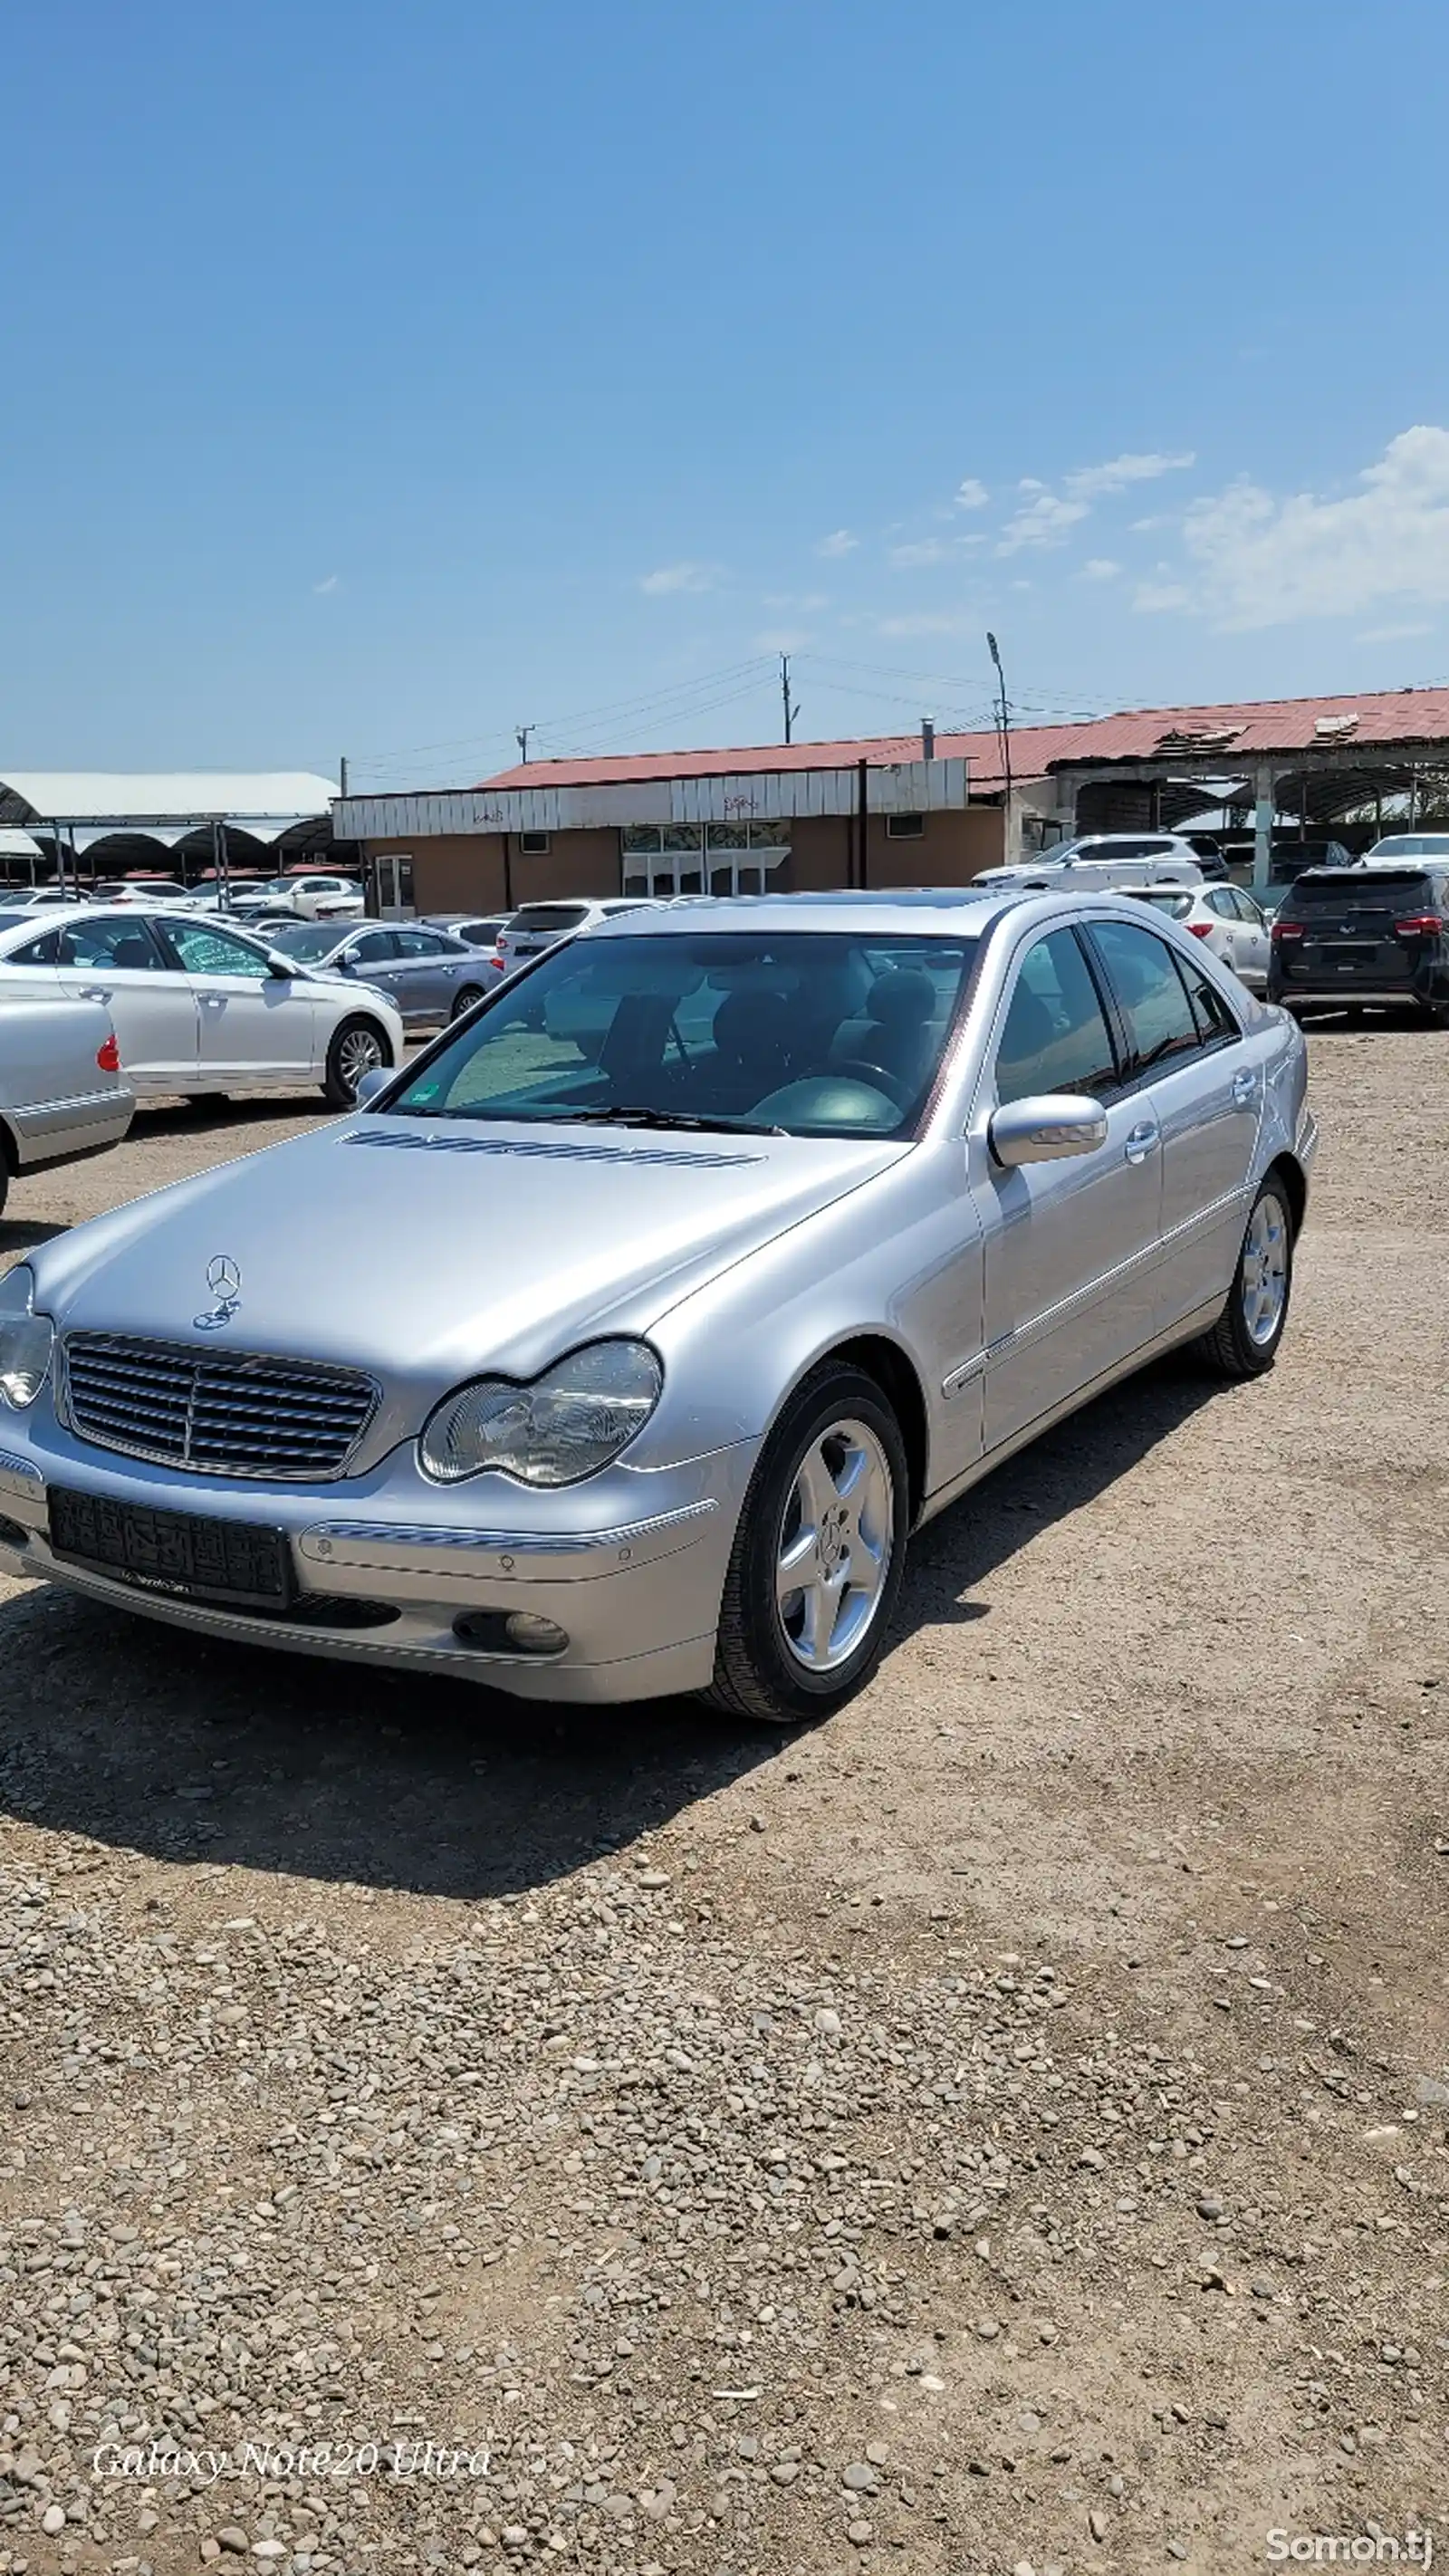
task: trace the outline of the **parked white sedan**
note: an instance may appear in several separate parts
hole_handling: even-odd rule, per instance
[[[38,925],[34,912],[0,910],[0,982],[100,1001],[109,1006],[127,1080],[139,1098],[320,1085],[334,1107],[349,1108],[365,1073],[403,1061],[403,1022],[390,999],[366,985],[318,974],[213,919],[159,908],[80,906]]]
[[[1207,945],[1251,992],[1261,995],[1266,989],[1270,953],[1269,924],[1253,897],[1235,884],[1216,883],[1176,891],[1166,888],[1125,889],[1130,897],[1166,914]]]

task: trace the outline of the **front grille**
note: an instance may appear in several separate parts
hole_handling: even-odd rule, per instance
[[[327,1479],[343,1473],[376,1410],[379,1392],[372,1379],[356,1371],[249,1354],[201,1352],[194,1347],[82,1331],[64,1339],[65,1407],[70,1425],[83,1439],[126,1454],[206,1474],[285,1480]]]

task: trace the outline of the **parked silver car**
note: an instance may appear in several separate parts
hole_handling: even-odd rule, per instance
[[[10,1181],[32,1170],[88,1157],[122,1142],[129,1128],[136,1103],[125,1077],[109,1012],[99,1003],[18,994],[8,997],[0,990],[0,1212],[5,1207]]]
[[[497,972],[486,956],[451,933],[421,925],[301,923],[267,930],[268,943],[275,951],[326,974],[354,977],[388,996],[407,1028],[436,1028],[467,1010],[497,983]]]
[[[472,1676],[520,1694],[600,1702],[697,1689],[740,1716],[789,1723],[829,1709],[867,1676],[883,1648],[910,1534],[1022,1444],[1159,1351],[1196,1339],[1216,1369],[1245,1380],[1271,1368],[1281,1340],[1315,1144],[1302,1036],[1185,934],[1127,900],[966,894],[756,899],[644,910],[553,949],[334,1126],[162,1192],[47,1243],[0,1290],[0,1563],[200,1631],[423,1672]]]

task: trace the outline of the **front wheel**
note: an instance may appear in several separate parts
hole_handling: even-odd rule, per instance
[[[782,1727],[831,1713],[867,1679],[880,1658],[902,1575],[909,1516],[908,1468],[898,1419],[875,1381],[856,1368],[827,1361],[789,1400],[762,1453],[744,1503],[723,1591],[714,1678],[706,1698],[727,1713]]]
[[[361,1016],[345,1019],[334,1032],[328,1049],[323,1089],[329,1105],[343,1111],[355,1105],[358,1086],[368,1072],[391,1067],[391,1050],[385,1034],[374,1021]]]
[[[1271,1175],[1260,1188],[1248,1222],[1233,1285],[1219,1319],[1195,1346],[1218,1375],[1241,1381],[1263,1374],[1273,1366],[1286,1325],[1291,1294],[1294,1238],[1292,1213],[1281,1181]]]

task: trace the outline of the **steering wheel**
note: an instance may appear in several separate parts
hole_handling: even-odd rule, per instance
[[[856,1077],[883,1091],[902,1111],[909,1106],[912,1094],[902,1078],[888,1069],[864,1059],[850,1059],[830,1068],[836,1077]]]

